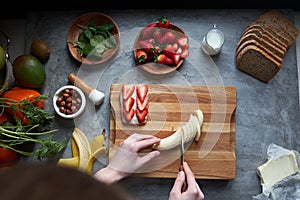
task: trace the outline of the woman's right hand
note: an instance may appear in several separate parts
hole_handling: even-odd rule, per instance
[[[179,171],[179,172],[173,186],[172,190],[170,191],[169,200],[204,200],[204,195],[199,186],[192,171],[186,162],[184,162],[183,165],[183,171]],[[183,187],[185,180],[187,184],[187,189],[184,191],[182,191],[182,187]]]

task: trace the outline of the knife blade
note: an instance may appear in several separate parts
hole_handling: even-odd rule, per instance
[[[180,166],[179,170],[182,171],[184,171],[183,167],[184,157],[184,150],[185,152],[184,145],[184,138],[183,133],[182,131],[181,140],[181,153],[180,162]],[[186,191],[187,187],[186,177],[182,187],[182,192]]]

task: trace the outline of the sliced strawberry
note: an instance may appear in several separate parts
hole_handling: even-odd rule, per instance
[[[181,58],[186,58],[189,54],[189,52],[187,48],[185,49],[184,49],[182,53],[180,55]]]
[[[123,84],[122,87],[122,94],[123,100],[127,100],[130,96],[131,97],[135,89],[135,85],[131,84]]]
[[[175,65],[178,65],[179,61],[180,63],[181,56],[177,54],[174,54],[172,60],[173,60]]]
[[[138,63],[140,63],[141,64],[146,62],[147,58],[147,54],[144,50],[140,49],[138,51],[137,49],[136,55]]]
[[[167,31],[162,37],[159,42],[161,44],[173,44],[175,41],[175,36],[173,32],[169,31]]]
[[[131,108],[132,109],[135,102],[135,99],[132,97],[128,98],[128,99],[123,101],[123,108],[126,112],[130,112]]]
[[[147,96],[143,102],[141,102],[141,101],[138,97],[136,100],[137,104],[137,108],[139,111],[143,111],[144,109],[148,107],[149,100]]]
[[[142,111],[137,110],[139,109],[136,110],[136,116],[138,120],[138,121],[141,125],[146,119],[148,112],[148,108],[146,108]]]
[[[139,84],[137,85],[136,86],[136,90],[137,96],[141,102],[145,102],[144,101],[147,96],[148,90],[148,86],[145,84]]]
[[[183,36],[177,39],[177,41],[178,45],[182,47],[186,47],[184,46],[188,45],[188,37],[187,36]]]
[[[126,122],[130,122],[132,119],[135,113],[135,109],[131,109],[130,112],[126,112],[125,109],[122,109],[123,117],[125,118]]]
[[[178,44],[179,43],[174,43],[173,46],[174,50],[177,51],[179,47]]]
[[[179,47],[176,52],[177,55],[178,53],[178,55],[182,54],[182,49],[183,48]]]

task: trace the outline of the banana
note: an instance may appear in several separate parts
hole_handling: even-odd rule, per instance
[[[159,150],[167,150],[175,147],[176,146],[181,144],[181,138],[183,133],[181,128],[176,131],[176,132],[171,135],[167,137],[162,139],[158,145],[154,145],[153,148]]]
[[[103,146],[102,147],[97,149],[97,150],[93,152],[89,159],[87,170],[87,173],[91,175],[92,173],[92,169],[94,161],[95,161],[101,153],[103,155],[108,152],[106,152],[107,148]]]
[[[63,158],[59,159],[59,161],[57,163],[58,166],[71,167],[76,169],[77,168],[78,168],[79,161],[79,157],[77,156],[75,157],[67,158]]]
[[[197,130],[198,130],[196,135],[195,137],[195,141],[198,141],[201,135],[201,129],[203,122],[204,117],[203,116],[203,112],[199,109],[198,108],[195,112],[196,117],[198,121]],[[199,124],[199,128],[198,126]]]
[[[87,138],[83,132],[79,129],[75,127],[73,132],[72,137],[76,143],[78,147],[79,153],[79,162],[78,169],[82,171],[86,171],[88,166],[88,162],[91,155],[91,151],[89,142]]]
[[[166,150],[171,149],[181,144],[181,138],[183,133],[184,137],[184,143],[189,142],[194,139],[196,141],[198,141],[200,137],[201,133],[201,128],[203,121],[203,115],[202,110],[198,109],[192,114],[190,114],[190,116],[189,120],[176,131],[176,132],[169,136],[165,138],[161,139],[160,143],[156,145],[153,145],[153,149],[160,150]]]

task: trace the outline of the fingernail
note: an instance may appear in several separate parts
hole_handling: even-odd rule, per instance
[[[180,171],[179,174],[179,176],[185,176],[184,172],[182,171]]]

